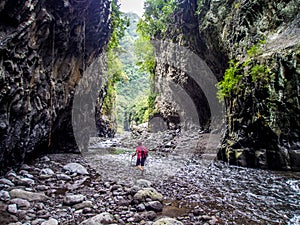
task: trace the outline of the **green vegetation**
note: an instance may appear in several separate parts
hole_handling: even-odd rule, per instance
[[[244,62],[240,62],[232,60],[229,63],[229,68],[225,70],[224,79],[217,84],[218,91],[217,92],[217,96],[220,101],[222,101],[224,97],[229,97],[230,93],[235,90],[239,87],[244,87],[239,84],[243,76],[251,76],[253,82],[258,82],[263,80],[267,80],[271,78],[271,74],[270,69],[263,65],[256,63],[254,58],[258,56],[263,53],[262,46],[266,44],[266,40],[264,39],[257,42],[258,43],[250,47],[247,51],[247,56]]]
[[[156,63],[154,55],[154,50],[149,38],[149,37],[140,36],[135,42],[134,45],[134,52],[137,59],[136,65],[138,65],[140,69],[140,71],[146,72],[150,74],[154,74],[154,71]]]
[[[111,23],[113,27],[113,32],[111,36],[110,40],[108,44],[107,54],[108,76],[108,81],[106,89],[106,93],[105,97],[103,101],[103,105],[101,110],[104,115],[106,115],[115,117],[115,110],[116,88],[116,83],[127,79],[126,75],[123,69],[123,65],[117,56],[118,54],[119,42],[123,35],[126,28],[129,24],[128,20],[119,9],[118,5],[117,0],[113,0],[111,4],[112,6]]]
[[[258,65],[253,66],[250,70],[250,74],[252,78],[253,81],[256,81],[264,79],[269,77],[270,73],[270,68],[269,70],[266,66],[257,64]]]
[[[137,26],[138,30],[138,33],[142,35],[140,36],[151,38],[163,35],[166,31],[169,23],[171,23],[171,15],[174,11],[176,7],[176,0],[146,0],[145,3],[145,11],[144,16],[140,21]]]
[[[256,45],[254,45],[249,49],[248,48],[247,53],[249,57],[254,57],[259,55],[262,54],[262,50],[261,50],[260,46]]]
[[[263,53],[262,48],[262,46],[266,44],[266,39],[261,39],[263,40],[258,41],[258,43],[250,47],[251,48],[247,50],[248,57],[251,57],[249,58],[255,57],[262,54]]]
[[[110,154],[115,155],[126,154],[132,152],[132,151],[131,149],[117,148],[110,148],[109,151]]]
[[[118,0],[112,0],[111,5],[112,9],[111,18],[111,24],[113,28],[113,30],[108,46],[108,50],[110,50],[115,49],[119,47],[119,43],[120,39],[124,36],[124,33],[126,29],[129,25],[129,21],[127,17],[120,11],[118,3]]]
[[[156,37],[161,37],[165,34],[168,25],[171,21],[170,16],[176,7],[176,0],[146,0],[145,5],[145,13],[141,20],[136,14],[130,13],[123,15],[120,11],[116,0],[112,1],[112,20],[113,32],[108,47],[108,79],[107,94],[104,100],[102,111],[108,115],[117,114],[118,131],[122,131],[124,122],[136,121],[137,124],[148,121],[149,117],[155,113],[154,105],[156,94],[150,92],[150,85],[154,85],[154,72],[156,64],[153,47],[150,40]],[[129,117],[129,121],[125,120]]]
[[[234,9],[239,9],[241,7],[241,3],[239,2],[234,4]]]
[[[129,109],[130,112],[129,117],[130,121],[134,121],[138,124],[140,124],[148,121],[149,117],[148,100],[147,102],[148,97],[146,96],[141,96],[143,97],[139,97],[135,103],[131,105],[131,106]]]
[[[218,99],[221,100],[225,97],[228,97],[232,90],[237,87],[242,77],[238,68],[238,62],[231,60],[229,63],[229,67],[225,72],[223,81],[220,81],[217,85],[218,90],[217,95]]]
[[[172,22],[171,19],[171,15],[174,11],[176,7],[176,0],[145,0],[145,12],[143,16],[136,25],[137,29],[138,38],[134,42],[134,52],[136,59],[136,65],[138,66],[140,74],[147,74],[150,78],[150,85],[153,86],[155,77],[154,73],[156,64],[156,61],[154,55],[154,49],[151,43],[152,38],[163,37],[167,30],[168,24]],[[142,95],[137,95],[134,101],[127,107],[126,111],[129,116],[129,120],[134,121],[138,124],[145,122],[155,113],[155,105],[156,93],[151,93],[149,86],[146,88],[142,87]],[[143,86],[142,82],[132,90],[138,89],[136,87]]]
[[[126,14],[130,21],[130,25],[126,31],[125,29],[125,35],[120,41],[121,53],[120,51],[119,57],[122,62],[124,66],[124,70],[128,77],[128,79],[117,83],[117,96],[116,101],[117,115],[118,130],[122,131],[124,127],[124,122],[129,122],[132,118],[130,115],[135,115],[134,117],[136,118],[140,117],[143,119],[136,119],[138,123],[144,122],[147,118],[148,121],[148,112],[144,108],[149,106],[144,101],[142,102],[146,104],[143,107],[140,105],[141,99],[145,99],[149,94],[149,74],[147,73],[137,65],[138,58],[142,56],[136,54],[137,50],[136,49],[137,45],[135,43],[138,38],[138,34],[136,32],[136,26],[140,18],[135,14],[130,13]],[[147,48],[144,52],[143,47],[140,47],[140,54],[147,54]],[[138,108],[139,110],[135,109],[139,104]],[[137,117],[135,114],[140,114]],[[141,112],[137,112],[140,110]]]
[[[116,90],[116,83],[122,81],[126,81],[128,78],[125,73],[123,69],[123,65],[120,60],[117,56],[115,52],[113,50],[109,50],[107,54],[108,72],[108,80],[106,94],[105,98],[103,103],[102,112],[105,115],[113,115],[115,114],[115,110]]]

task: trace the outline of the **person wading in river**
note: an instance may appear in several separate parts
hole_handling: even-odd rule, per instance
[[[141,141],[140,142],[139,140],[138,145],[136,149],[136,152],[132,154],[132,158],[133,157],[136,155],[137,155],[136,166],[139,169],[143,172],[144,171],[144,167],[145,163],[148,153],[148,151],[146,147],[144,146],[143,145]]]

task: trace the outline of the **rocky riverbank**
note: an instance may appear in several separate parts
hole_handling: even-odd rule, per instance
[[[276,172],[229,166],[223,163],[211,160],[212,156],[206,152],[212,151],[214,136],[197,132],[187,132],[176,135],[167,132],[154,134],[146,133],[136,138],[127,133],[115,139],[106,140],[92,139],[89,151],[82,155],[72,154],[55,154],[45,156],[25,165],[18,171],[10,171],[4,177],[0,178],[0,223],[13,225],[60,224],[68,225],[83,224],[147,224],[151,225],[164,224],[230,224],[234,225],[247,224],[299,224],[300,218],[299,206],[300,198],[300,173]],[[134,160],[130,156],[138,139],[143,139],[151,151],[143,174],[134,167]],[[197,147],[202,146],[207,155],[201,153]]]
[[[183,224],[171,218],[160,218],[163,210],[163,204],[164,196],[154,189],[150,181],[143,179],[136,179],[133,185],[121,180],[117,183],[114,178],[110,179],[108,178],[102,179],[100,175],[90,166],[82,156],[70,154],[59,154],[53,155],[45,156],[37,160],[30,165],[25,164],[19,172],[11,171],[4,177],[0,179],[0,192],[1,216],[0,221],[2,224],[19,225],[32,225],[79,224],[83,225],[92,224],[160,224],[161,220],[173,224]],[[201,215],[196,211],[194,211],[199,221],[211,221],[210,224],[214,224],[213,218]]]

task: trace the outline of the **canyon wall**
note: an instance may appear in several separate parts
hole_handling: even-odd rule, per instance
[[[220,148],[218,152],[218,158],[234,165],[263,168],[300,170],[300,140],[299,136],[300,120],[299,90],[300,58],[300,18],[299,14],[300,2],[296,0],[285,1],[279,0],[270,2],[261,0],[250,1],[232,0],[184,0],[179,3],[172,16],[172,21],[163,39],[186,47],[206,62],[216,80],[222,81],[227,68],[230,68],[237,80],[231,80],[234,84],[229,87],[223,101],[225,105],[224,121],[225,126]],[[158,61],[156,69],[157,81],[166,77],[182,87],[189,95],[193,102],[204,102],[202,106],[197,109],[201,124],[209,124],[211,111],[208,98],[187,79],[180,83],[178,78],[182,71],[164,63]],[[161,103],[177,104],[169,100],[161,94],[156,103],[162,115],[179,113],[176,107],[160,107]],[[157,82],[156,87],[158,93],[167,93],[169,89]],[[183,110],[189,111],[191,109],[187,108]],[[195,90],[195,94],[189,90]]]
[[[106,0],[95,1],[91,0],[36,0],[32,1],[26,0],[9,1],[5,0],[0,2],[0,84],[1,88],[0,95],[0,152],[1,172],[20,165],[26,160],[36,155],[44,153],[67,152],[79,152],[75,139],[72,124],[72,108],[76,87],[83,76],[88,76],[87,69],[91,70],[90,66],[95,67],[100,56],[108,42],[111,30],[110,25],[110,2]],[[98,67],[95,71],[101,71]]]

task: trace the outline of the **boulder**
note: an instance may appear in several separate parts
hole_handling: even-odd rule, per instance
[[[75,210],[86,208],[92,208],[93,207],[93,203],[90,201],[83,201],[83,202],[73,205],[73,208],[77,209]]]
[[[10,191],[10,194],[11,198],[19,198],[24,199],[30,201],[45,201],[50,198],[43,193],[39,193],[31,192],[20,189],[14,189]]]
[[[65,205],[74,205],[80,203],[84,201],[86,197],[85,196],[80,194],[78,195],[69,194],[67,195],[66,195],[63,201]]]
[[[140,190],[134,195],[134,199],[140,201],[138,202],[142,202],[146,201],[147,198],[149,198],[153,201],[162,201],[163,199],[163,195],[158,192],[153,188],[145,188]]]
[[[66,165],[63,168],[63,169],[72,173],[75,173],[83,175],[87,175],[89,174],[86,168],[80,164],[78,163],[70,163]]]
[[[113,222],[113,216],[110,214],[106,212],[100,214],[90,218],[80,223],[80,225],[97,225],[108,224],[112,224]]]
[[[12,204],[15,204],[19,207],[17,208],[24,209],[29,209],[30,207],[31,206],[29,201],[24,199],[19,198],[15,198],[10,201]]]
[[[145,202],[145,206],[147,210],[152,210],[156,212],[161,212],[163,210],[163,206],[161,202],[157,201],[151,201],[146,203]]]
[[[14,184],[9,180],[5,178],[1,178],[0,180],[0,184],[2,184],[8,186],[14,186]]]
[[[166,217],[164,218],[162,218],[154,222],[153,225],[183,225],[183,223],[179,221],[172,218]]]
[[[0,200],[5,201],[7,201],[11,198],[9,192],[7,191],[1,190],[0,193]]]
[[[52,218],[48,220],[41,223],[41,225],[58,225],[58,221],[55,219]]]
[[[9,205],[8,206],[7,211],[12,214],[16,214],[18,210],[17,207],[17,205],[15,204],[11,204]]]

